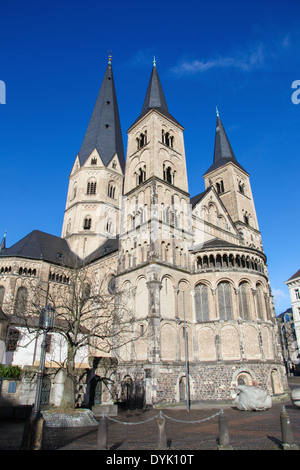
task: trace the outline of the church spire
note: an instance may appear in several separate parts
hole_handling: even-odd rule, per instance
[[[98,151],[104,165],[108,166],[115,154],[117,154],[123,173],[125,168],[125,158],[119,114],[111,62],[112,58],[110,53],[106,70],[95,106],[81,147],[78,155],[81,167],[85,163],[94,149]]]
[[[215,142],[214,151],[213,165],[207,170],[206,174],[224,165],[229,162],[233,163],[245,171],[237,161],[234,153],[224,128],[220,117],[218,108],[216,108],[217,119],[216,124]]]
[[[173,117],[169,112],[167,104],[161,83],[157,69],[157,62],[154,56],[152,71],[146,94],[143,105],[142,110],[140,115],[134,124],[148,113],[150,110],[155,109],[168,118],[174,122],[180,125]]]

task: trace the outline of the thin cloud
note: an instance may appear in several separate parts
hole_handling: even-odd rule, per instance
[[[201,60],[183,61],[178,65],[171,69],[172,73],[178,76],[189,74],[205,73],[206,72],[213,69],[235,69],[247,72],[261,67],[265,64],[265,54],[263,46],[259,45],[254,51],[248,54],[242,54],[238,53],[227,56],[221,56],[207,60]]]
[[[274,297],[274,302],[275,306],[279,306],[279,304],[283,301],[285,301],[289,299],[289,295],[281,289],[272,289],[272,293]]]

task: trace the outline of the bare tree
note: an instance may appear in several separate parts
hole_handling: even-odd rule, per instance
[[[42,308],[49,303],[56,311],[55,331],[64,339],[67,348],[66,357],[61,359],[60,367],[66,372],[63,399],[61,406],[68,407],[75,407],[76,359],[82,350],[88,350],[89,356],[95,357],[108,356],[125,344],[132,341],[132,312],[128,307],[128,298],[133,295],[131,291],[121,290],[113,276],[103,278],[101,282],[95,283],[94,271],[87,267],[79,267],[71,270],[63,267],[55,267],[55,273],[49,275],[48,281],[28,279],[19,288],[15,297],[9,304],[10,313],[31,331],[36,328],[38,317]]]

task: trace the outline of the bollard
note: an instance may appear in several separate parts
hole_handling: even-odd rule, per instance
[[[107,419],[104,415],[104,412],[98,424],[97,444],[97,449],[100,450],[107,450],[107,446],[108,424]]]
[[[227,418],[222,408],[220,415],[218,423],[219,429],[219,442],[218,449],[221,450],[232,450],[232,446],[230,444],[230,439],[229,435]]]
[[[33,433],[34,429],[33,428],[34,423],[33,418],[31,415],[26,421],[24,427],[23,433],[22,442],[20,450],[29,450],[31,449],[31,445]]]
[[[32,450],[42,450],[43,446],[44,431],[45,425],[45,421],[44,417],[40,414],[38,414],[38,415],[34,420],[33,438],[31,446]]]
[[[160,410],[160,415],[158,419],[157,418],[158,428],[158,441],[157,448],[160,450],[167,450],[167,439],[166,430],[165,419],[162,415],[162,413]]]
[[[282,444],[283,450],[299,450],[299,448],[294,442],[294,440],[290,421],[284,405],[282,407],[282,411],[280,415],[281,432],[282,436]]]
[[[39,413],[38,415],[34,415],[30,416],[30,418],[26,420],[23,433],[22,442],[20,450],[42,450],[43,446],[44,431],[45,425],[45,420],[43,416]]]

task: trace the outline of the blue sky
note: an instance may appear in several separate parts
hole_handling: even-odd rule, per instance
[[[2,1],[0,5],[1,17],[0,40],[0,80],[6,84],[6,104],[0,104],[0,180],[2,191],[1,203],[0,238],[6,231],[8,247],[36,228],[60,236],[68,185],[68,177],[86,130],[107,64],[108,50],[113,50],[113,68],[125,148],[127,144],[127,130],[140,113],[155,56],[170,112],[185,128],[185,144],[191,197],[204,190],[204,181],[202,176],[212,163],[217,105],[223,123],[237,159],[249,173],[270,274],[270,278],[278,314],[291,305],[285,281],[300,268],[299,251],[299,160],[300,138],[299,128],[300,106],[292,102],[293,82],[300,79],[299,2],[287,0],[241,1],[156,1],[151,2],[86,0]]]

